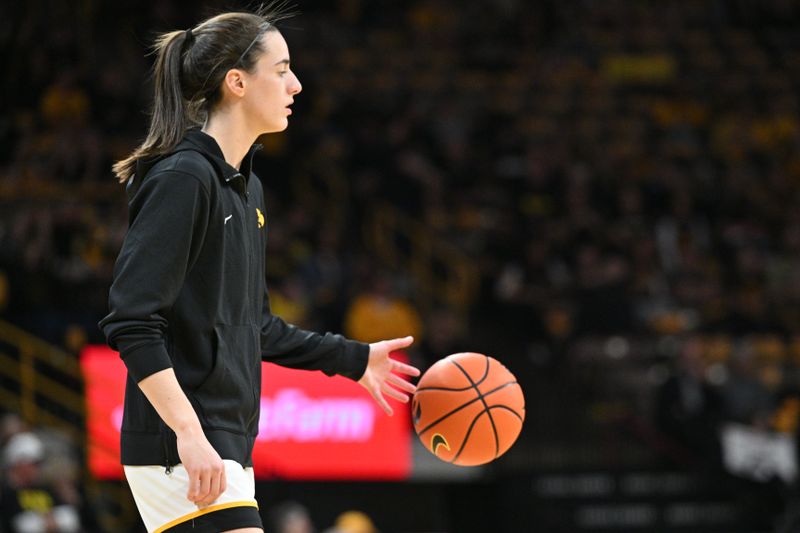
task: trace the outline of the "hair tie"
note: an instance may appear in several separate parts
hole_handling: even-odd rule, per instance
[[[194,35],[191,28],[185,30],[185,41],[187,45],[192,43],[194,40]]]

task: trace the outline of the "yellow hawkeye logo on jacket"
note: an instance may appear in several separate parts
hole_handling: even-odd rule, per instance
[[[258,227],[261,228],[264,226],[265,222],[265,218],[259,208],[256,208],[256,211],[258,219]]]

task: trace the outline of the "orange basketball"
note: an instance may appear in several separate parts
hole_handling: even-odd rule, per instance
[[[525,415],[524,398],[521,388],[513,374],[495,359],[479,353],[457,353],[449,356],[437,362],[428,369],[420,379],[412,404],[413,423],[417,434],[425,446],[441,460],[463,466],[470,466],[488,463],[506,452],[516,440],[521,430]]]

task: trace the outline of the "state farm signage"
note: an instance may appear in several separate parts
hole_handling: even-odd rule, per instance
[[[284,441],[307,442],[319,441],[340,442],[363,442],[373,438],[376,412],[371,402],[365,399],[319,399],[307,396],[301,388],[286,388],[278,391],[273,398],[262,398],[258,441]]]
[[[350,380],[340,377],[330,378],[319,372],[300,371],[269,364],[262,364],[261,414],[258,435],[253,452],[254,470],[258,478],[280,477],[291,479],[403,479],[409,475],[411,464],[411,438],[408,405],[391,401],[395,413],[393,417],[386,416],[364,389]],[[81,364],[85,381],[87,404],[88,458],[91,472],[98,478],[111,479],[123,477],[119,462],[119,441],[126,371],[117,353],[104,346],[89,346],[82,351]]]

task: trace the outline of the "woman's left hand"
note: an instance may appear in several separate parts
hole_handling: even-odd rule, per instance
[[[412,376],[419,376],[421,372],[417,368],[397,361],[389,357],[390,352],[406,348],[413,343],[413,336],[383,341],[370,344],[369,361],[365,372],[358,382],[372,395],[375,400],[390,417],[394,413],[383,394],[404,403],[409,402],[409,395],[414,393],[417,387],[392,372],[396,372]]]

